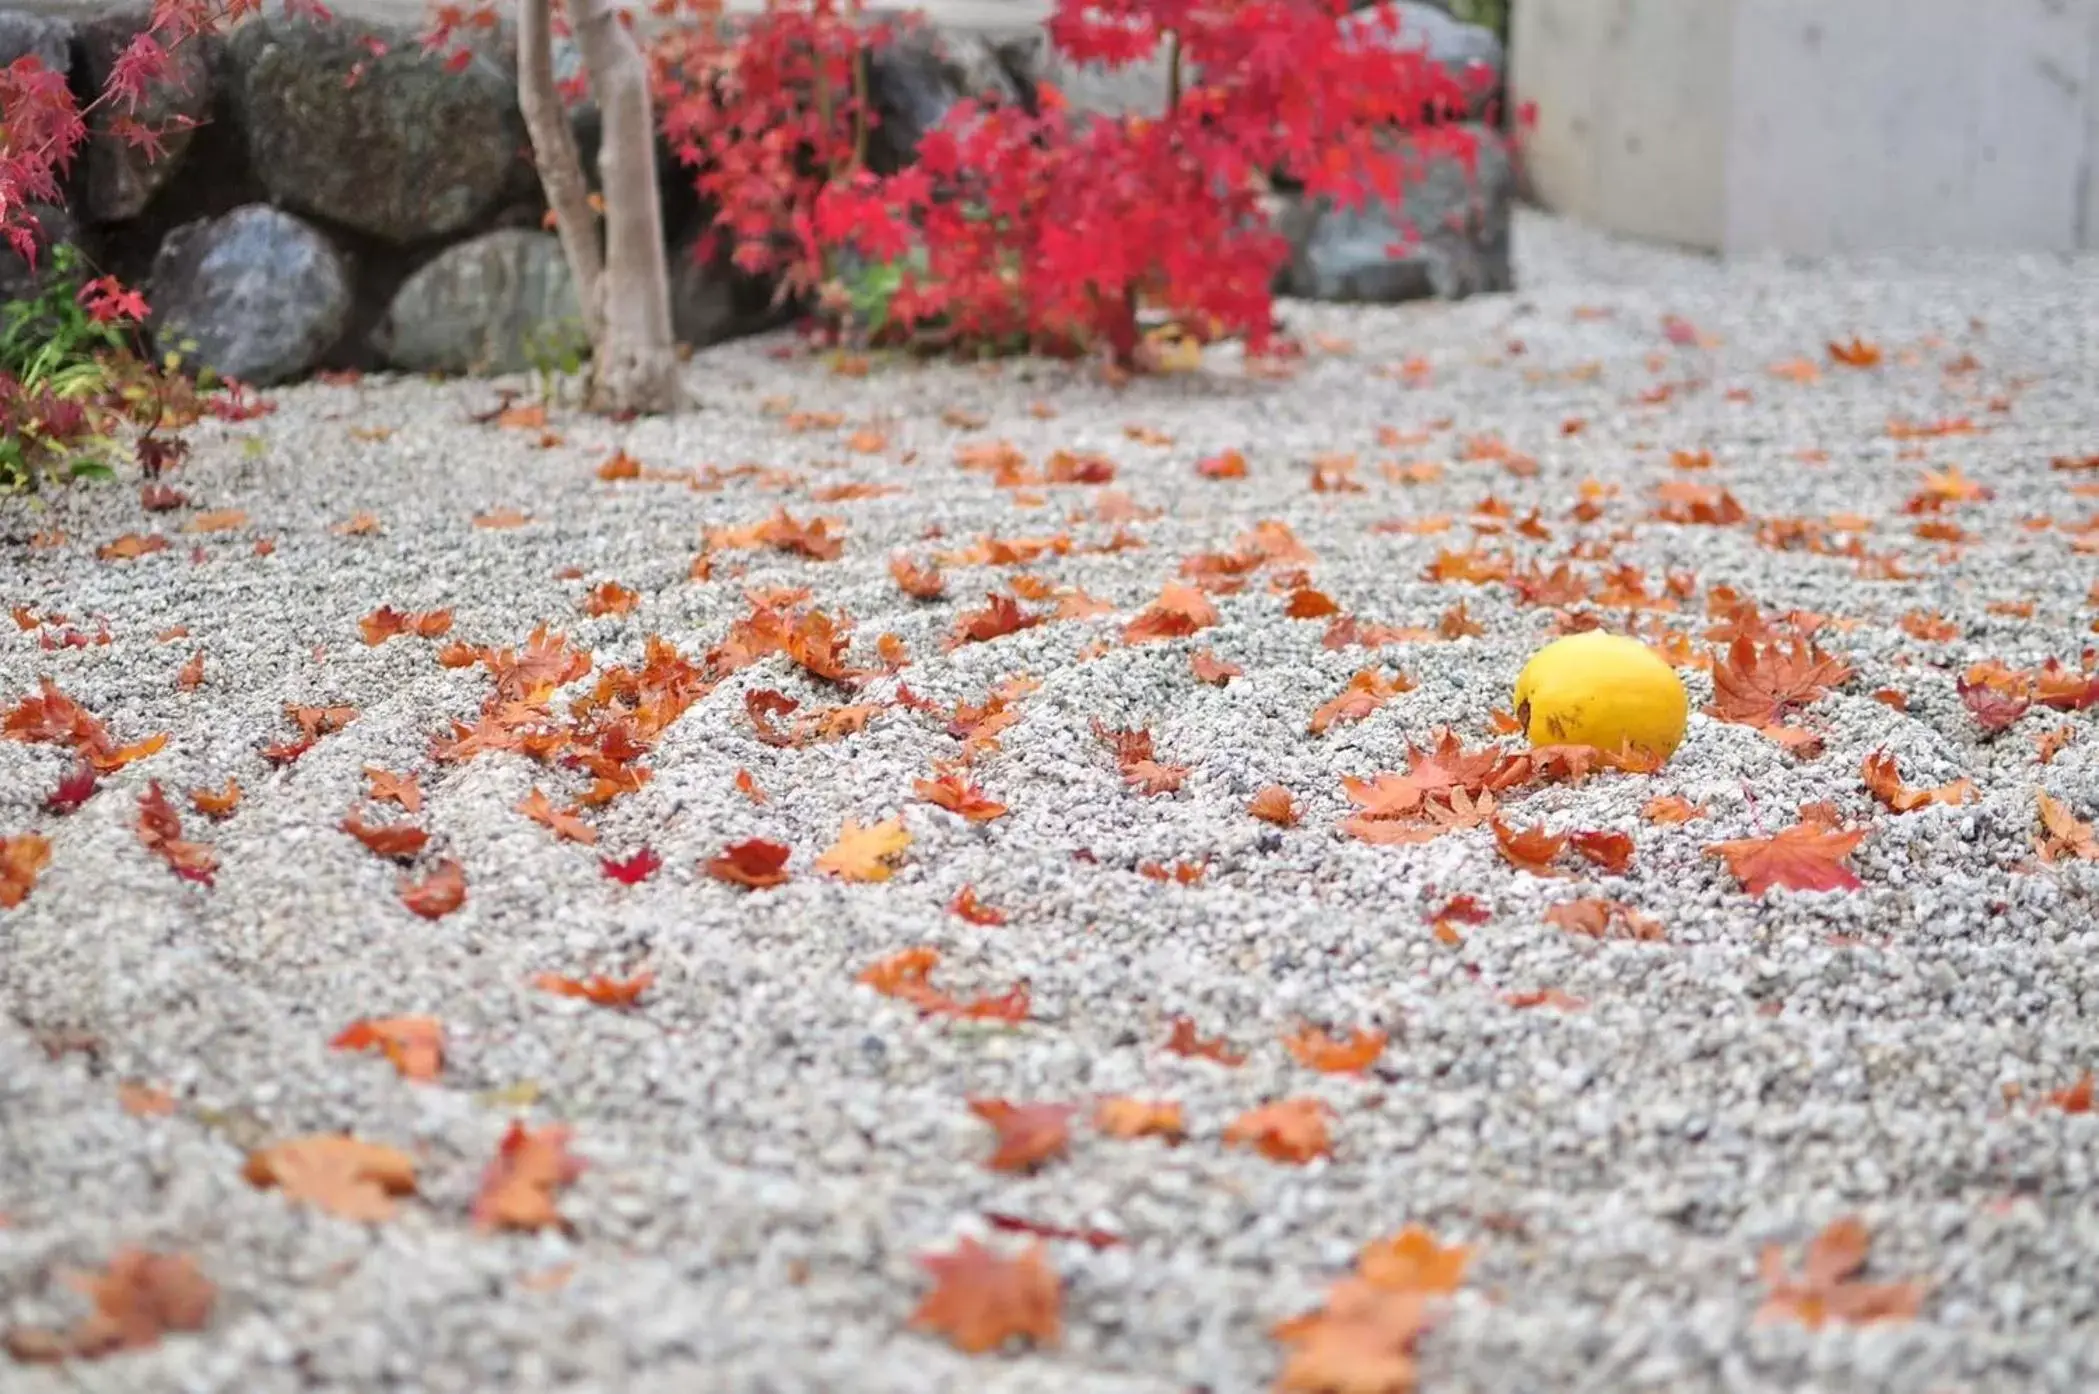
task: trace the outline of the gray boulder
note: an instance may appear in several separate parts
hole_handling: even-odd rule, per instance
[[[128,115],[146,127],[160,130],[161,151],[152,154],[111,131],[111,121],[121,103],[90,115],[90,134],[85,151],[84,210],[89,221],[107,224],[137,217],[180,167],[194,137],[194,125],[207,119],[212,108],[211,47],[217,39],[200,35],[169,49],[169,75],[148,86],[146,98]],[[151,25],[151,9],[143,7],[86,21],[76,31],[84,80],[89,89],[99,93],[136,36]]]
[[[0,67],[10,66],[21,57],[31,55],[38,57],[46,70],[63,76],[70,73],[72,62],[72,42],[75,29],[74,21],[51,16],[17,11],[0,11]]]
[[[792,319],[799,307],[774,297],[775,283],[770,277],[754,276],[736,270],[726,256],[700,257],[703,230],[680,239],[669,250],[670,294],[674,338],[695,350],[772,329]]]
[[[229,41],[233,94],[253,166],[275,203],[399,244],[450,236],[472,227],[497,205],[527,141],[509,73],[484,51],[456,73],[446,71],[442,57],[422,53],[416,34],[408,29],[365,26],[341,18],[321,25],[302,20],[260,19],[242,25]]]
[[[574,283],[556,235],[536,231],[504,228],[449,247],[414,273],[401,285],[373,339],[389,365],[409,371],[488,374],[519,372],[557,362],[570,354],[587,358],[588,345]]]
[[[1513,166],[1506,143],[1496,130],[1482,126],[1446,127],[1473,145],[1470,159],[1450,149],[1448,133],[1428,138],[1402,137],[1408,177],[1397,205],[1371,200],[1353,211],[1300,195],[1281,196],[1276,219],[1278,230],[1291,244],[1291,257],[1277,278],[1277,293],[1315,300],[1386,303],[1434,297],[1449,299],[1513,288],[1509,227],[1514,194]]]
[[[1420,51],[1463,86],[1466,92],[1465,119],[1477,121],[1486,119],[1503,91],[1506,59],[1501,39],[1490,29],[1458,20],[1442,6],[1419,0],[1387,0],[1360,8],[1343,20],[1344,30],[1353,37],[1402,51]],[[1397,30],[1386,30],[1386,14],[1397,21]]]
[[[192,339],[196,347],[185,351],[189,361],[256,385],[279,383],[303,374],[342,336],[352,305],[352,279],[347,262],[325,235],[294,216],[266,205],[250,204],[216,218],[183,225],[166,236],[155,257],[149,291],[156,342],[164,351]]]
[[[899,30],[890,42],[869,52],[867,66],[869,102],[878,120],[870,135],[869,162],[879,172],[892,172],[912,164],[924,135],[939,125],[955,105],[965,99],[997,99],[1010,105],[1023,102],[1023,93],[992,39],[981,34],[943,31],[922,22]]]

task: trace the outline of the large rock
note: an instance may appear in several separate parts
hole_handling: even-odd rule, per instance
[[[556,235],[505,228],[450,247],[410,276],[395,295],[374,341],[391,366],[412,371],[489,374],[519,372],[560,362],[567,356],[587,357],[588,343],[573,280]]]
[[[168,75],[147,85],[145,98],[129,113],[117,102],[90,113],[90,134],[85,153],[84,203],[87,219],[103,224],[135,218],[178,171],[194,137],[195,125],[207,119],[213,106],[211,47],[219,40],[206,34],[169,47]],[[89,90],[98,94],[137,35],[150,26],[153,11],[145,6],[87,21],[76,30],[83,78]],[[111,124],[119,113],[159,133],[159,152],[150,152],[114,131]]]
[[[1281,196],[1277,224],[1293,251],[1275,286],[1279,294],[1319,300],[1387,303],[1432,297],[1453,298],[1513,288],[1509,230],[1515,182],[1507,145],[1495,130],[1477,126],[1451,126],[1430,137],[1403,137],[1408,178],[1397,206],[1372,199],[1353,211],[1299,194]],[[1452,150],[1453,137],[1470,146],[1469,154]]]
[[[991,37],[965,32],[944,32],[926,23],[900,29],[891,41],[869,52],[867,65],[869,100],[877,120],[869,136],[869,165],[880,173],[894,172],[914,162],[923,135],[938,126],[956,104],[965,99],[992,100],[1017,105],[1024,100],[1023,92]]]
[[[499,200],[527,141],[509,73],[486,52],[476,52],[459,72],[447,72],[442,57],[423,54],[413,31],[360,25],[342,18],[323,24],[267,18],[242,25],[230,41],[235,101],[254,167],[276,203],[399,244],[457,235],[488,215]]]
[[[799,311],[795,304],[775,299],[773,279],[738,272],[725,256],[701,257],[704,232],[696,232],[678,241],[668,252],[673,330],[676,341],[697,349],[758,333],[788,321]]]
[[[1457,20],[1444,7],[1421,0],[1388,0],[1360,8],[1341,22],[1348,35],[1404,52],[1419,52],[1459,83],[1465,92],[1465,119],[1476,121],[1487,119],[1500,99],[1505,77],[1505,52],[1500,39],[1491,29]],[[1396,30],[1385,27],[1396,20]]]
[[[36,55],[46,70],[63,76],[70,74],[73,58],[72,45],[76,22],[65,18],[15,11],[0,11],[0,67],[7,67],[23,56]]]
[[[259,203],[173,230],[162,244],[155,260],[149,291],[157,344],[163,351],[193,340],[186,359],[251,384],[266,385],[291,379],[307,371],[342,334],[352,306],[351,273],[346,261],[324,234],[290,214]]]

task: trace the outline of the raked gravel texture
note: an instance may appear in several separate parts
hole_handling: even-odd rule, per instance
[[[2099,1386],[2099,1118],[2036,1105],[2099,1062],[2099,867],[2034,861],[2035,788],[2092,817],[2099,798],[2093,719],[2041,713],[1985,744],[1953,693],[1960,664],[2079,658],[2096,567],[2063,527],[2094,512],[2049,458],[2099,450],[2099,260],[1937,258],[1727,268],[1526,219],[1519,295],[1392,311],[1286,306],[1292,328],[1352,340],[1285,382],[1246,378],[1227,350],[1205,372],[1114,387],[1068,365],[883,365],[855,379],[767,340],[708,352],[690,367],[697,410],[625,426],[557,412],[558,448],[468,421],[492,387],[381,379],[280,391],[266,419],[204,426],[177,482],[202,506],[246,509],[247,529],[193,539],[118,486],[74,490],[41,513],[8,503],[0,600],[109,623],[113,644],[52,652],[0,625],[0,691],[11,703],[47,673],[124,738],[171,735],[69,819],[36,808],[66,763],[54,748],[0,742],[0,829],[47,831],[55,858],[25,905],[0,917],[0,1322],[60,1321],[79,1309],[58,1275],[132,1243],[190,1251],[223,1291],[211,1328],[102,1365],[0,1369],[6,1390],[1245,1391],[1274,1380],[1273,1321],[1314,1306],[1364,1242],[1414,1221],[1478,1248],[1472,1276],[1422,1346],[1424,1391],[2087,1391]],[[1421,579],[1488,493],[1548,520],[1548,561],[1582,535],[1618,538],[1617,558],[1855,622],[1824,636],[1859,676],[1808,714],[1828,753],[1795,763],[1755,731],[1699,716],[1665,770],[1528,794],[1515,819],[1634,834],[1629,875],[1535,879],[1503,864],[1484,830],[1388,849],[1341,836],[1342,776],[1402,768],[1406,744],[1449,722],[1474,742],[1553,619],[1506,593]],[[911,799],[911,782],[956,748],[933,719],[893,710],[847,741],[779,751],[754,740],[741,697],[753,685],[835,702],[775,659],[724,683],[664,735],[648,785],[598,818],[606,852],[654,846],[666,867],[633,890],[512,809],[533,783],[574,791],[519,755],[434,767],[431,737],[484,700],[486,675],[438,668],[424,639],[363,646],[355,621],[379,605],[453,608],[460,637],[512,645],[544,621],[613,662],[657,632],[694,656],[721,637],[751,584],[793,585],[912,646],[911,687],[947,705],[1020,672],[1043,682],[979,777],[1012,814],[980,827]],[[1147,546],[1034,566],[1118,608],[943,654],[939,639],[1004,573],[955,569],[949,603],[907,602],[885,571],[894,548],[1058,531],[1100,491],[1063,486],[1035,509],[952,464],[958,444],[992,439],[1113,456]],[[1364,722],[1312,739],[1306,718],[1374,655],[1330,651],[1257,580],[1198,638],[1079,656],[1154,597],[1179,563],[1280,518],[1315,552],[1314,581],[1362,618],[1425,626],[1462,598],[1487,634],[1382,653],[1419,685]],[[971,1359],[904,1325],[924,1286],[915,1257],[983,1229],[987,1210],[1115,1232],[1120,1247],[1054,1243],[1068,1325],[1056,1349]],[[1873,1231],[1871,1273],[1931,1283],[1918,1320],[1853,1329],[1758,1323],[1758,1253],[1856,1211]],[[414,1149],[423,1195],[382,1227],[320,1217],[240,1179],[244,1145],[333,1129]],[[1670,448],[1711,448],[1720,481],[1756,516],[1867,513],[1920,579],[1863,582],[1848,560],[1761,548],[1752,532],[1648,521]],[[486,1237],[463,1212],[512,1109],[487,1096],[529,1080],[589,1167],[562,1202],[573,1236]],[[968,1096],[1075,1102],[1118,1092],[1181,1100],[1192,1132],[1179,1148],[1077,1134],[1071,1158],[1020,1179],[992,1173]],[[432,924],[396,902],[396,871],[336,830],[370,764],[424,772],[427,826],[470,877],[466,907]],[[1855,859],[1862,891],[1750,899],[1704,846],[1775,830],[1821,799],[1874,827]],[[1014,1031],[942,1025],[853,982],[871,961],[923,942],[960,993],[1031,983],[1036,1016]],[[134,837],[135,796],[153,776],[177,792],[235,776],[249,792],[229,821],[189,823],[223,858],[215,891],[177,881]],[[846,555],[830,564],[754,552],[742,577],[688,581],[703,526],[755,521],[781,506],[845,521]],[[1262,1100],[1309,1093],[1339,1108],[1334,1158],[1297,1168],[1221,1145],[1227,1121]],[[450,1032],[442,1082],[418,1086],[327,1041],[355,1017],[435,1014]],[[916,840],[892,883],[843,886],[810,870],[843,821],[902,813]],[[1299,1020],[1389,1027],[1394,1043],[1366,1078],[1312,1075],[1277,1042]],[[1956,513],[1978,540],[1946,560],[1901,511],[1927,468],[1956,463],[1996,494]],[[1590,943],[1543,923],[1548,905],[1584,892],[1625,898],[1664,921],[1664,944]],[[1088,725],[1148,726],[1190,779],[1166,798],[1128,793]],[[1980,803],[1892,817],[1861,791],[1860,759],[1885,747],[1913,784],[1972,777]],[[653,467],[758,462],[801,482],[733,481],[718,493],[593,476],[616,445]],[[700,860],[750,835],[795,847],[793,883],[755,895],[704,878]],[[257,757],[290,702],[355,703],[363,715],[283,771]],[[650,966],[658,985],[631,1013],[549,997],[529,977]],[[1857,332],[1886,348],[1888,365],[1796,385],[1765,368]],[[1179,1014],[1251,1051],[1236,1071],[1160,1049]],[[1463,891],[1494,911],[1455,950],[1432,939],[1423,914]],[[1242,809],[1270,781],[1297,791],[1305,822],[1278,833]],[[1535,479],[1458,458],[1474,432],[1536,455]],[[1313,493],[1310,459],[1355,451],[1365,493]],[[1988,432],[1909,445],[1886,422],[1965,414]],[[643,593],[632,617],[584,618],[582,590],[609,577]],[[98,544],[159,526],[177,545],[141,561],[98,562]],[[1657,829],[1638,810],[1661,792],[1709,805],[1704,821]],[[115,1092],[133,1078],[172,1092],[173,1116],[131,1117]],[[1587,1000],[1583,1011],[1515,1010],[1501,994],[1552,985]],[[1567,520],[1581,479],[1621,490],[1595,528]],[[965,882],[1012,922],[977,929],[944,908]],[[1190,680],[1198,644],[1248,670],[1223,690]],[[1895,625],[1915,608],[1949,615],[1961,637],[1921,643]],[[795,434],[765,402],[783,396],[848,424]],[[820,506],[809,485],[889,481],[904,492]],[[1225,447],[1247,454],[1250,478],[1210,483],[1192,465]],[[1449,460],[1439,484],[1387,483],[1388,458]],[[1454,513],[1444,537],[1372,532],[1377,519]],[[1200,886],[1158,885],[1135,862],[1207,861]],[[537,519],[516,531],[473,530],[472,514],[508,505]],[[2078,736],[2044,769],[2031,738],[2066,719]],[[1449,418],[1426,446],[1391,449],[1376,434]],[[203,687],[179,693],[175,673],[196,647],[209,655]],[[1680,315],[1717,344],[1670,343],[1662,316]],[[1373,371],[1417,356],[1434,369],[1424,385]],[[892,439],[878,456],[843,446],[869,422]],[[377,537],[330,530],[359,510],[384,520]],[[731,787],[743,767],[772,798],[756,808]],[[1651,406],[1643,389],[1703,379]]]

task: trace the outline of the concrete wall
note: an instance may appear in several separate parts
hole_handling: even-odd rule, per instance
[[[1532,183],[1546,204],[1615,230],[1730,252],[1822,253],[1905,247],[2054,251],[2099,246],[2099,0],[1515,0],[1511,82],[1517,100],[1538,103],[1538,128],[1528,154]]]

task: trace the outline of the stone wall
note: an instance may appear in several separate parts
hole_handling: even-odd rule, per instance
[[[48,235],[77,243],[95,266],[145,288],[162,345],[192,343],[191,359],[257,385],[331,368],[506,372],[560,358],[578,333],[575,294],[546,215],[516,99],[514,48],[506,31],[484,36],[462,69],[422,52],[415,28],[344,7],[330,24],[266,15],[178,50],[178,80],[155,94],[152,116],[188,119],[156,161],[97,131],[69,176],[68,207],[42,211]],[[1288,293],[1350,299],[1392,299],[1506,288],[1509,170],[1498,134],[1475,124],[1485,156],[1462,172],[1443,156],[1429,162],[1401,207],[1346,214],[1281,196],[1280,221],[1297,251],[1279,284]],[[1121,110],[1147,74],[1102,75],[1047,66],[1039,23],[982,30],[938,26],[872,56],[869,89],[883,121],[870,162],[893,169],[913,159],[917,137],[965,94],[1027,102],[1043,77],[1069,84],[1079,109]],[[769,284],[695,255],[710,222],[687,171],[659,149],[678,337],[696,347],[770,327],[785,315]],[[87,14],[0,7],[0,64],[33,52],[87,97],[151,12],[144,4]],[[1499,94],[1499,42],[1427,4],[1386,0],[1404,12],[1402,39],[1455,68],[1489,71],[1481,104]],[[22,293],[30,268],[0,252],[0,296]],[[587,166],[594,162],[597,120],[587,104],[574,115]]]

